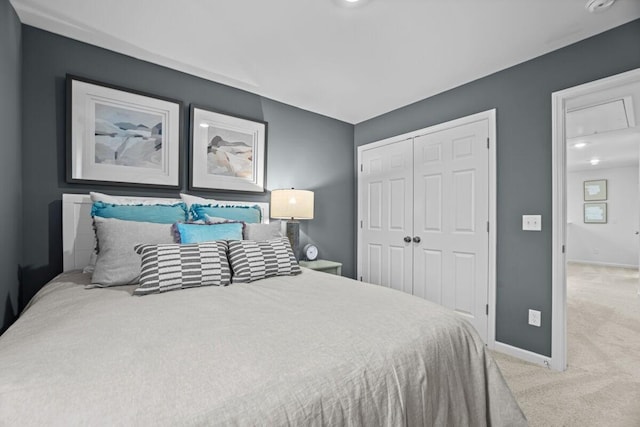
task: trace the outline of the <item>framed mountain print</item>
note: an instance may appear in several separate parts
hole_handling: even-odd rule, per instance
[[[182,102],[67,75],[67,182],[75,182],[180,188],[181,126]]]
[[[216,112],[197,106],[191,106],[190,172],[190,189],[210,189],[229,191],[254,192],[264,192],[266,142],[267,123],[246,118]]]

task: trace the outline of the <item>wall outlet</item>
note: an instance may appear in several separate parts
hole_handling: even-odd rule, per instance
[[[540,327],[541,325],[541,312],[536,310],[529,309],[528,314],[528,323],[533,326]]]

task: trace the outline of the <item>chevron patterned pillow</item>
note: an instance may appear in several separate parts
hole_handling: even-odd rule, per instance
[[[229,286],[231,274],[226,254],[227,246],[226,241],[212,241],[193,244],[163,244],[151,245],[145,244],[135,246],[136,252],[141,255],[141,263],[140,286],[134,291],[134,295],[143,295],[193,287],[206,286]]]
[[[229,241],[229,259],[233,272],[232,283],[245,283],[273,276],[282,275],[293,275],[300,274],[301,270],[296,260],[287,238],[281,238],[272,240],[258,241],[252,241],[248,240],[236,241]]]

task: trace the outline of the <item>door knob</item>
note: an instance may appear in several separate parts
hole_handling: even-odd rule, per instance
[[[413,242],[418,243],[422,242],[421,241],[421,238],[419,236],[415,236],[414,238],[413,236]]]
[[[411,241],[411,237],[409,236],[405,236],[403,240],[405,241],[403,242],[410,243]]]

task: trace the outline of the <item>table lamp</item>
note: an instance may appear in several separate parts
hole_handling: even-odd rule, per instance
[[[314,192],[306,190],[297,190],[292,188],[290,189],[280,189],[271,191],[271,217],[279,219],[287,219],[286,226],[286,233],[297,260],[298,257],[299,229],[300,224],[297,220],[306,219],[313,219],[314,215]]]

